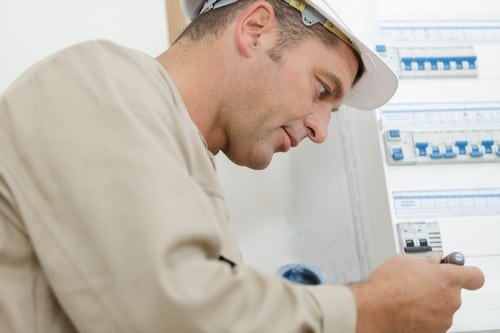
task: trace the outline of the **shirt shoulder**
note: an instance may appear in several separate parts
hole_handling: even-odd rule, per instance
[[[145,53],[108,40],[98,39],[81,42],[64,48],[42,59],[30,67],[11,84],[2,95],[7,97],[11,91],[21,87],[26,91],[26,86],[37,84],[43,84],[47,87],[57,87],[62,82],[64,90],[70,89],[74,83],[91,83],[91,86],[114,85],[118,84],[119,89],[133,88],[134,84],[137,88],[146,83],[153,83],[160,84],[164,87],[169,85],[165,76],[165,71],[153,57]],[[45,95],[51,91],[44,90]]]
[[[197,165],[205,165],[200,159],[209,161],[210,170],[214,167],[207,155],[207,150],[196,126],[192,121],[181,97],[168,73],[156,59],[145,53],[105,40],[93,40],[80,43],[64,49],[44,59],[32,67],[10,87],[0,99],[0,114],[9,114],[7,122],[3,125],[18,129],[18,135],[30,141],[52,140],[53,134],[57,132],[60,137],[74,137],[76,133],[86,136],[99,133],[105,134],[102,140],[125,141],[137,135],[141,135],[141,140],[153,140],[161,145],[175,159],[189,165],[188,169],[195,169]],[[126,138],[117,139],[126,133]]]

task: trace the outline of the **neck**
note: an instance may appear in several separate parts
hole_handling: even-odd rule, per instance
[[[224,125],[220,118],[221,102],[223,98],[224,84],[224,59],[206,56],[212,54],[223,54],[214,50],[215,46],[210,44],[210,48],[202,43],[198,43],[184,42],[178,41],[166,51],[157,57],[158,62],[169,72],[183,100],[192,119],[207,143],[208,149],[215,155],[224,147],[226,140]]]

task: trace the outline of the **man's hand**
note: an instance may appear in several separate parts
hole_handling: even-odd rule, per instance
[[[373,271],[365,282],[349,286],[352,290],[356,299],[358,311],[357,328],[357,333],[411,333],[415,332],[438,333],[444,333],[451,326],[454,314],[461,304],[461,288],[472,290],[480,288],[484,282],[484,275],[478,268],[448,264],[439,264],[440,258],[433,255],[424,260],[407,255],[399,255],[390,259]]]

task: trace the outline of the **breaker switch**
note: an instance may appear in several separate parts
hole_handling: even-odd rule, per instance
[[[479,145],[472,145],[471,148],[470,156],[474,158],[478,158],[483,157],[484,154],[483,153],[480,149]]]
[[[457,147],[459,151],[459,155],[465,155],[466,153],[466,148],[468,144],[468,142],[466,141],[456,141],[455,144]]]
[[[494,141],[492,140],[484,140],[480,143],[484,146],[485,152],[485,154],[492,154],[492,146],[494,145]]]

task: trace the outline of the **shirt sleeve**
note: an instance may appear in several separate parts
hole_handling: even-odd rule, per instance
[[[189,133],[183,119],[175,113],[165,114],[165,107],[176,108],[172,102],[162,97],[160,80],[144,80],[144,69],[124,57],[109,59],[108,52],[97,52],[87,47],[53,59],[20,86],[12,88],[4,104],[9,113],[9,130],[12,149],[10,167],[17,184],[18,205],[28,233],[53,292],[79,332],[353,332],[353,297],[345,287],[322,287],[310,288],[294,285],[277,276],[264,275],[245,265],[231,266],[219,260],[222,239],[213,202],[224,199],[213,194],[192,171],[197,165],[199,138]]]
[[[308,287],[308,289],[318,302],[323,314],[323,325],[324,332],[333,333],[352,333],[356,331],[357,312],[355,299],[353,294],[349,288],[345,286],[315,286],[313,287]]]

